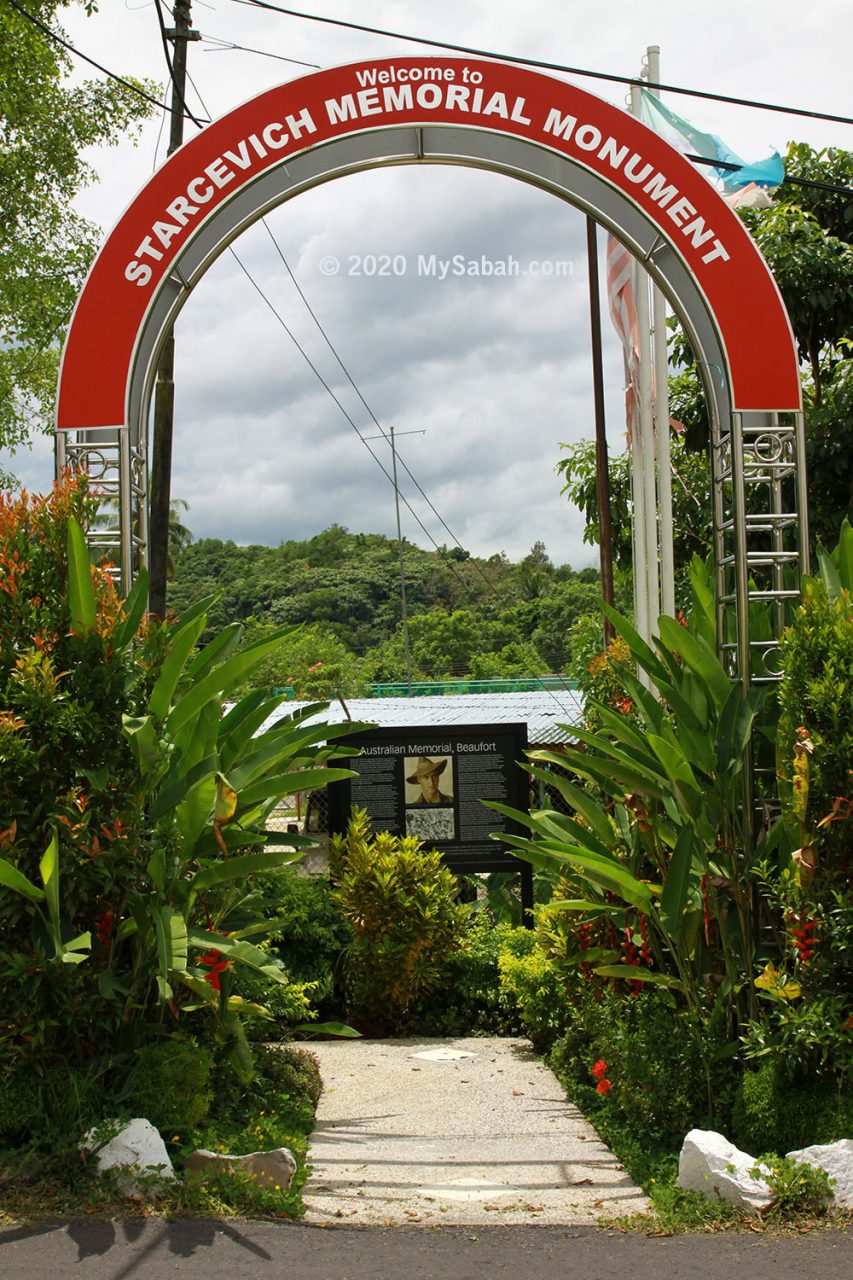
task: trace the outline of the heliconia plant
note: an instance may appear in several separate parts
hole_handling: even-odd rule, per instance
[[[594,708],[597,732],[571,727],[583,748],[575,751],[531,750],[529,772],[561,795],[574,816],[550,810],[524,814],[492,805],[528,827],[530,836],[510,838],[519,855],[563,885],[568,881],[577,887],[576,896],[554,900],[548,910],[573,912],[580,926],[591,926],[603,944],[579,950],[576,962],[599,977],[664,987],[699,1022],[723,1010],[734,1033],[739,1019],[754,1012],[756,995],[752,982],[758,946],[753,869],[761,851],[753,837],[744,788],[745,762],[764,693],[732,683],[714,648],[712,596],[699,563],[693,565],[694,607],[687,623],[662,615],[653,649],[615,610],[604,608],[638,667],[618,673],[632,704],[631,716],[599,703]]]
[[[266,816],[283,797],[351,775],[335,765],[337,739],[362,726],[318,723],[326,703],[271,721],[283,699],[253,690],[229,706],[229,696],[292,628],[241,648],[242,628],[231,625],[203,649],[197,649],[212,599],[200,601],[179,619],[151,625],[146,615],[147,577],[143,571],[125,601],[118,600],[107,573],[91,564],[78,517],[89,512],[77,481],[57,489],[52,520],[39,506],[6,504],[5,532],[17,551],[15,591],[0,598],[0,885],[0,971],[5,971],[0,1047],[18,1059],[42,1049],[86,1057],[133,1051],[153,1031],[208,1013],[215,1037],[242,1076],[251,1074],[251,1056],[239,1015],[246,1005],[232,990],[233,966],[251,968],[271,983],[288,983],[288,974],[258,942],[287,921],[265,919],[253,906],[252,876],[271,873],[297,858],[308,838],[288,836],[292,851],[267,848]],[[52,629],[48,640],[27,634],[51,587]],[[65,526],[65,555],[55,541],[56,524]]]

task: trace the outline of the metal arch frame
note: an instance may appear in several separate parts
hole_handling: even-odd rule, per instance
[[[375,168],[408,164],[454,164],[502,173],[547,191],[586,212],[620,239],[660,286],[683,323],[698,360],[710,415],[718,644],[731,676],[743,684],[776,678],[772,658],[790,601],[799,593],[785,579],[785,566],[807,570],[807,536],[802,412],[738,411],[733,407],[725,344],[712,309],[691,269],[649,216],[612,183],[580,162],[537,142],[473,125],[435,123],[423,126],[387,125],[316,144],[272,166],[220,204],[184,245],[150,302],[136,337],[124,426],[58,433],[57,465],[83,465],[94,450],[102,461],[113,450],[115,479],[102,482],[119,497],[118,546],[123,587],[127,591],[137,565],[145,562],[147,538],[147,420],[157,361],[165,335],[197,283],[217,257],[250,225],[287,200],[327,181]],[[754,639],[750,632],[750,605],[767,601],[773,614],[772,638]]]

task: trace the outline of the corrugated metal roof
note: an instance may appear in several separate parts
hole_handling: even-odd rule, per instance
[[[345,699],[352,720],[372,723],[384,728],[457,724],[527,723],[528,743],[532,745],[567,743],[578,741],[570,727],[583,721],[583,696],[578,690],[538,691],[451,695],[440,697],[398,697]],[[323,718],[335,724],[345,721],[347,716],[339,701],[333,701]],[[302,702],[285,702],[276,712],[267,725],[308,705]]]

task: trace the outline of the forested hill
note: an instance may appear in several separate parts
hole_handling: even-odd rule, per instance
[[[303,624],[278,659],[262,673],[265,683],[291,684],[307,696],[323,696],[335,688],[353,694],[372,682],[405,678],[398,544],[380,535],[351,533],[336,524],[307,541],[288,541],[277,547],[243,546],[210,538],[192,542],[179,553],[169,595],[170,608],[179,613],[200,597],[219,591],[221,600],[210,610],[211,633],[236,620],[245,623],[248,638],[285,623]],[[564,671],[571,663],[571,651],[599,625],[581,621],[598,611],[598,571],[553,565],[540,542],[516,565],[500,553],[481,560],[458,548],[430,553],[406,542],[404,556],[412,667],[415,678],[531,676]]]

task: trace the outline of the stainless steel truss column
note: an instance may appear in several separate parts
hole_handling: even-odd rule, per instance
[[[774,682],[780,678],[778,655],[780,635],[790,620],[792,606],[799,597],[799,575],[808,569],[808,535],[802,414],[733,413],[727,430],[719,431],[712,443],[720,650],[728,672],[745,687]]]
[[[86,533],[87,542],[96,559],[106,564],[123,594],[127,594],[140,567],[145,563],[147,482],[146,463],[143,448],[132,443],[129,428],[119,427],[57,434],[56,463],[58,475],[68,468],[73,472],[84,472],[88,477],[90,493],[100,499],[97,516]]]

